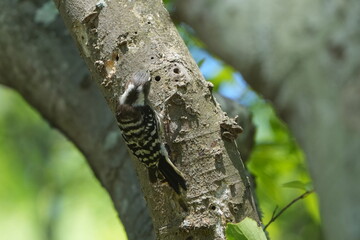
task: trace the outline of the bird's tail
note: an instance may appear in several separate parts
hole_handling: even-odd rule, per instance
[[[180,194],[180,187],[184,189],[185,190],[187,190],[186,183],[186,182],[182,174],[170,160],[164,156],[162,156],[158,164],[158,169],[170,186],[174,189],[176,193]]]

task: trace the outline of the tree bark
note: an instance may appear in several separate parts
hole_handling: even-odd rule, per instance
[[[95,86],[90,80],[84,67],[78,59],[66,33],[62,29],[58,20],[49,23],[43,22],[35,22],[38,11],[44,6],[37,2],[33,4],[29,2],[15,3],[4,1],[0,5],[7,15],[2,20],[0,30],[1,36],[0,41],[1,45],[6,47],[6,51],[2,51],[0,63],[1,82],[17,90],[52,124],[57,127],[75,143],[84,154],[93,170],[103,185],[109,192],[113,200],[126,229],[130,239],[153,239],[151,222],[144,208],[145,204],[140,195],[132,165],[129,161],[125,161],[123,144],[118,131],[113,117]],[[207,215],[207,220],[221,220],[222,230],[229,216],[238,219],[247,216],[251,216],[257,220],[257,214],[253,207],[250,193],[243,185],[237,172],[231,165],[227,156],[219,146],[217,164],[230,164],[203,174],[201,178],[212,178],[214,174],[219,177],[197,199],[193,196],[198,193],[195,188],[187,199],[191,213],[186,220],[183,231],[195,230],[189,233],[182,233],[194,237],[212,227],[209,223],[204,221],[203,217]],[[231,190],[239,191],[240,195],[234,197],[230,196],[226,199],[219,198],[224,196],[213,196],[211,189],[227,192],[229,190],[221,181],[230,180]],[[184,59],[179,59],[177,55],[172,61],[167,58],[160,66],[171,64],[177,64],[182,74],[186,72],[183,68],[188,57],[186,49],[180,44],[182,49],[179,53],[186,52]],[[188,107],[184,109],[190,116],[203,125],[208,123],[191,114],[193,104],[186,96],[182,96]],[[233,158],[242,174],[242,179],[245,179],[244,171],[239,161],[238,154],[232,143],[226,143],[233,152]],[[213,157],[212,152],[208,152],[204,154],[199,164],[212,163]],[[172,240],[171,233],[176,231],[168,225],[162,228],[162,234]],[[219,122],[215,133],[209,133],[208,139],[215,135],[217,140],[215,147],[221,144]],[[240,206],[239,212],[228,215],[223,219],[218,215],[220,211],[229,214],[228,205],[234,210]],[[189,85],[198,84],[208,91],[206,83],[198,79],[189,81]],[[230,179],[219,171],[226,170],[231,173],[235,172],[233,176],[229,175]],[[171,31],[178,44],[179,40],[177,34],[171,25]],[[21,21],[25,16],[34,20],[25,23]],[[184,78],[190,80],[188,76],[179,78],[179,85]],[[133,70],[125,62],[122,67]],[[167,192],[161,196],[171,195],[171,191],[161,190]],[[97,68],[90,67],[93,71],[103,73]],[[189,66],[194,67],[194,63],[191,59]],[[214,104],[215,111],[219,111],[218,106]],[[183,143],[176,143],[177,147],[181,147]],[[168,209],[170,205],[164,205],[163,209]],[[169,54],[169,49],[165,48],[164,52]],[[137,166],[143,174],[142,166]],[[210,236],[214,236],[215,232],[209,232]],[[198,152],[189,149],[194,155]],[[186,132],[181,138],[188,137]],[[209,150],[202,146],[202,151]],[[160,203],[164,203],[159,195]],[[166,21],[164,25],[172,24]],[[184,108],[181,103],[178,108]],[[190,140],[186,139],[180,140],[185,142]],[[159,186],[162,190],[167,187]],[[206,120],[211,121],[213,116]],[[156,7],[162,7],[159,3]],[[162,8],[162,14],[166,14]],[[196,174],[191,178],[197,178]],[[204,205],[198,205],[203,201]],[[192,145],[188,142],[186,146]],[[158,218],[163,216],[157,214]],[[200,109],[199,114],[204,110]]]
[[[95,175],[110,195],[121,220],[126,230],[129,240],[146,239],[151,240],[155,238],[151,219],[145,203],[135,171],[117,127],[116,121],[96,85],[91,80],[85,65],[80,58],[73,42],[61,19],[56,18],[50,23],[46,24],[34,21],[46,2],[15,2],[11,0],[2,0],[0,4],[3,16],[0,21],[0,83],[15,89],[53,126],[59,129],[69,140],[73,142],[86,158]]]
[[[360,192],[354,184],[360,181],[360,164],[358,160],[360,145],[360,106],[360,80],[360,5],[357,0],[343,1],[285,1],[281,0],[271,1],[196,1],[185,0],[177,2],[176,17],[190,25],[209,50],[220,57],[240,71],[248,82],[256,91],[272,101],[275,108],[286,123],[306,153],[308,163],[315,187],[319,197],[324,232],[326,239],[360,239],[360,229],[357,225],[360,221]]]
[[[111,2],[75,1],[56,2],[60,13],[75,39],[93,77],[97,82],[111,109],[115,109],[118,99],[127,81],[133,73],[145,69],[150,71],[154,79],[150,99],[157,111],[163,113],[167,141],[171,150],[171,156],[185,176],[189,189],[180,200],[166,184],[150,184],[146,169],[136,160],[135,164],[143,191],[151,214],[158,239],[225,239],[224,230],[227,222],[239,221],[246,216],[259,220],[239,153],[233,139],[223,141],[222,136],[235,137],[237,126],[221,110],[211,94],[209,84],[202,77],[196,65],[172,23],[161,1]]]

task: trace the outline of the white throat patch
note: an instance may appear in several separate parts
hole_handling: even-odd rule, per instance
[[[133,90],[135,86],[133,84],[129,84],[129,85],[125,91],[120,97],[119,100],[120,104],[125,104],[125,102],[129,94],[129,92]]]
[[[132,105],[135,106],[143,106],[145,103],[145,97],[143,91],[143,86],[139,86],[136,90],[138,92],[138,96],[136,100]],[[128,97],[130,92],[133,91],[134,91],[135,85],[131,83],[130,83],[123,94],[120,96],[119,101],[120,104],[125,104],[126,101]]]

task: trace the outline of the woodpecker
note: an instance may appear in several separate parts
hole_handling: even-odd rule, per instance
[[[148,97],[150,91],[151,77],[149,72],[145,71],[139,71],[134,74],[128,83],[122,95],[120,96],[116,111],[116,118],[123,137],[128,147],[136,158],[148,168],[150,181],[154,182],[158,179],[163,177],[174,190],[180,195],[180,187],[187,191],[186,182],[182,174],[169,159],[168,153],[161,138],[163,129],[159,115],[150,105]]]

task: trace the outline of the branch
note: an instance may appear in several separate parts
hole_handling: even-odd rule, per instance
[[[281,215],[283,214],[285,210],[286,210],[295,203],[301,199],[303,199],[309,195],[310,194],[314,192],[314,190],[310,190],[305,192],[298,197],[294,199],[282,209],[281,208],[280,212],[275,215],[276,212],[278,208],[278,206],[276,206],[275,210],[274,210],[271,218],[269,222],[265,225],[263,229],[266,230],[267,227],[273,222]]]
[[[211,5],[208,0],[177,0],[177,18],[187,23],[196,31],[196,35],[205,43],[207,49],[241,72],[250,86],[263,96],[272,102],[276,111],[286,123],[305,153],[315,186],[319,195],[319,204],[325,238],[330,240],[345,239],[360,239],[360,231],[358,226],[360,211],[356,199],[360,199],[360,191],[355,191],[350,183],[360,182],[360,166],[358,162],[360,143],[359,105],[360,101],[360,75],[359,56],[360,48],[360,28],[354,23],[360,20],[360,9],[358,0],[350,0],[344,5],[335,1],[315,4],[310,0],[302,1],[301,6],[293,7],[294,1],[281,0],[267,1],[263,0],[255,1],[248,0],[240,1],[212,1]],[[337,181],[331,181],[331,176],[337,176]],[[325,6],[332,11],[323,11]],[[336,188],[338,194],[333,194]]]
[[[56,19],[47,27],[32,21],[23,22],[23,18],[32,18],[37,10],[36,6],[29,2],[25,5],[18,1],[15,8],[13,0],[0,1],[0,7],[3,11],[4,17],[0,21],[0,45],[7,51],[0,51],[0,82],[14,89],[22,95],[26,101],[34,107],[50,124],[58,129],[81,150],[94,173],[109,194],[126,230],[129,240],[145,239],[150,240],[154,239],[152,222],[144,200],[136,174],[118,130],[116,122],[97,87],[91,80],[89,74],[74,45],[62,22]]]
[[[133,167],[128,157],[113,117],[97,88],[91,81],[86,68],[73,45],[72,41],[61,22],[56,19],[48,25],[31,22],[23,23],[22,18],[28,14],[35,15],[36,7],[30,8],[35,12],[29,12],[29,8],[22,8],[21,4],[14,8],[10,0],[0,2],[0,7],[4,9],[5,15],[0,25],[0,43],[7,51],[0,51],[0,83],[10,86],[21,94],[51,125],[56,127],[65,135],[82,151],[95,174],[110,195],[126,230],[129,239],[154,239],[152,225]],[[237,104],[227,100],[221,105],[230,111],[230,116],[239,115],[243,127],[248,135],[242,134],[238,145],[249,149],[253,141],[252,127],[249,113]],[[29,41],[22,41],[25,37]]]
[[[125,83],[133,73],[145,69],[149,70],[154,79],[150,99],[158,112],[163,112],[167,141],[172,153],[172,159],[187,180],[188,190],[183,197],[190,212],[184,210],[171,189],[165,183],[150,184],[146,170],[136,159],[134,162],[153,221],[158,239],[181,239],[202,237],[209,239],[224,239],[224,230],[227,222],[239,221],[247,216],[259,220],[254,204],[240,155],[233,140],[222,140],[225,133],[232,138],[237,126],[220,109],[218,104],[212,97],[209,84],[205,81],[172,22],[161,1],[111,1],[101,5],[96,1],[69,0],[64,2],[57,1],[60,13],[78,45],[83,57],[89,68],[93,79],[97,82],[110,108],[115,109],[118,96],[123,91]]]

